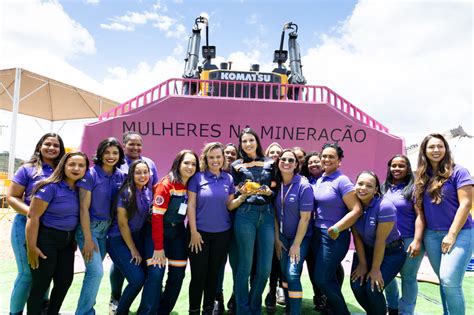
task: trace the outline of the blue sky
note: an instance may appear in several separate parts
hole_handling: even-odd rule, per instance
[[[291,21],[298,24],[304,74],[309,84],[328,86],[387,126],[392,133],[406,138],[408,144],[417,142],[429,132],[441,132],[462,125],[468,133],[473,134],[473,82],[472,73],[473,1],[408,0],[310,1],[205,1],[176,0],[162,1],[82,0],[54,1],[28,0],[1,0],[0,6],[0,69],[21,67],[82,88],[117,101],[123,102],[171,77],[180,77],[183,71],[185,50],[194,20],[200,14],[208,15],[210,27],[210,44],[217,46],[217,63],[228,60],[235,62],[233,68],[247,70],[251,63],[261,63],[261,70],[272,70],[273,50],[278,48],[282,26],[286,22]],[[80,140],[75,124],[68,124],[60,130],[69,146],[76,146]],[[36,139],[19,139],[23,145],[18,148],[20,157],[28,157]],[[49,124],[24,122],[36,135],[46,131]],[[9,129],[3,127],[0,142],[0,151],[8,149]],[[0,125],[9,125],[9,113],[1,113]]]

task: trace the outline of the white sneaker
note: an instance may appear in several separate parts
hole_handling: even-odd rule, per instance
[[[111,299],[109,303],[109,315],[115,315],[116,313],[117,308],[119,303],[119,301],[114,299]]]

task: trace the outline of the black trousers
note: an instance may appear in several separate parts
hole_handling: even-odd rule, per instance
[[[221,266],[225,259],[230,245],[232,234],[232,229],[224,232],[214,233],[199,231],[203,240],[202,249],[199,253],[189,251],[189,255],[191,271],[191,279],[189,287],[189,311],[195,311],[200,310],[203,291],[204,295],[203,309],[210,309],[212,312],[216,291],[218,274]],[[188,239],[190,239],[190,233],[188,229]]]
[[[53,279],[53,287],[50,296],[50,301],[47,314],[58,314],[65,297],[73,279],[74,265],[74,254],[76,246],[74,240],[74,231],[68,232],[59,230],[41,225],[38,232],[37,246],[47,258],[45,259],[39,258],[39,266],[36,270],[31,269],[32,279],[32,284],[29,297],[27,303],[27,314],[32,315],[41,314],[43,307],[43,297]]]

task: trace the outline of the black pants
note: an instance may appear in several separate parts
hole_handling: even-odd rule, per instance
[[[200,310],[203,291],[204,295],[203,309],[208,309],[212,310],[214,302],[219,270],[228,252],[232,235],[232,229],[224,232],[214,233],[199,231],[203,240],[202,249],[199,253],[189,251],[189,256],[191,268],[191,279],[189,287],[189,311],[195,311]],[[190,239],[190,233],[188,229],[189,237]]]
[[[32,279],[32,284],[29,297],[27,303],[27,311],[29,315],[41,314],[43,307],[43,298],[52,280],[54,284],[50,296],[50,301],[47,314],[58,314],[64,299],[71,284],[73,279],[74,265],[74,254],[76,246],[74,240],[74,231],[68,232],[46,227],[41,225],[38,232],[37,246],[47,258],[45,259],[39,258],[39,266],[36,270],[31,269]]]

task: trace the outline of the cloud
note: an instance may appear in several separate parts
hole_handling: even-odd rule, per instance
[[[352,14],[333,35],[322,36],[322,45],[308,49],[302,60],[304,74],[311,84],[325,84],[390,128],[393,133],[407,136],[409,142],[435,130],[440,131],[462,124],[467,129],[472,128],[472,4],[459,2],[431,2],[428,8],[424,2],[364,1],[357,4]]]
[[[96,5],[99,4],[100,0],[85,0],[86,4]]]
[[[134,27],[130,25],[127,25],[129,26],[120,23],[114,22],[113,23],[107,24],[100,24],[100,27],[104,29],[116,31],[133,31],[134,29]]]

